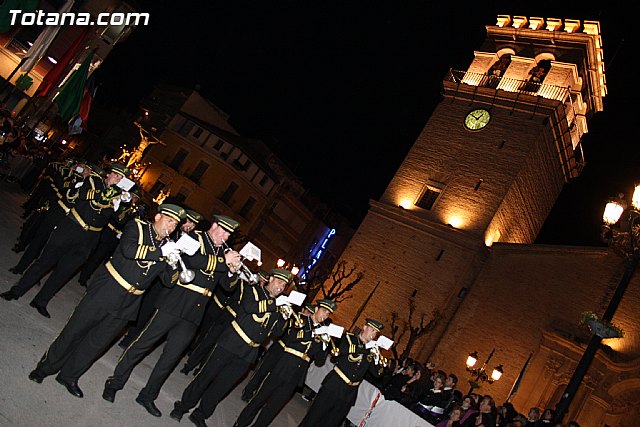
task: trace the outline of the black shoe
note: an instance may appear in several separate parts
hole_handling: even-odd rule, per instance
[[[38,311],[38,313],[47,318],[49,318],[51,317],[45,306],[43,306],[39,304],[34,301],[31,301],[29,305],[34,308]]]
[[[37,383],[41,384],[46,376],[41,370],[40,372],[37,368],[30,372],[28,378],[31,380]]]
[[[12,290],[10,290],[0,294],[0,297],[8,301],[15,300],[16,300],[20,297]]]
[[[86,281],[79,281],[79,285],[82,287],[86,288],[87,286],[87,285]]]
[[[207,426],[206,422],[202,419],[201,418],[197,418],[193,413],[191,413],[188,418],[192,423],[198,427],[207,427]]]
[[[62,379],[59,375],[55,378],[58,383],[59,383],[65,387],[69,393],[76,397],[81,398],[83,398],[83,393],[81,389],[79,387],[76,381],[69,382],[69,381]]]
[[[153,401],[146,401],[142,400],[139,396],[134,400],[147,410],[147,412],[156,417],[161,417],[162,415],[161,411],[157,408]]]
[[[12,247],[12,251],[16,253],[19,253],[24,251],[25,249],[26,248],[19,245],[14,245],[14,247]]]
[[[114,403],[116,392],[119,391],[115,389],[105,385],[102,396],[104,400],[109,401],[107,402]]]
[[[170,412],[169,417],[180,422],[184,413],[184,412],[177,409],[174,409]]]
[[[14,274],[18,274],[19,275],[23,274],[24,270],[19,269],[17,266],[16,266],[9,268],[8,271]]]
[[[180,371],[180,373],[182,373],[186,375],[188,375],[190,371],[190,370],[186,364],[185,364],[183,368]]]
[[[193,375],[196,376],[197,376],[201,369],[199,366],[197,369],[196,367],[193,371]]]

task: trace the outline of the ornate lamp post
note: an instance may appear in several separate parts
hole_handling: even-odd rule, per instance
[[[474,378],[470,379],[469,383],[471,387],[467,394],[471,394],[475,388],[479,388],[480,386],[479,382],[487,382],[490,384],[499,380],[504,372],[502,364],[495,367],[489,376],[486,370],[487,365],[493,356],[495,349],[494,347],[487,359],[480,368],[474,368],[479,356],[477,352],[473,352],[468,355],[466,363],[467,367],[467,371],[471,373]]]
[[[640,257],[640,224],[637,220],[640,216],[640,185],[636,185],[632,199],[632,207],[628,207],[623,194],[619,194],[617,198],[609,200],[604,209],[601,237],[615,252],[625,258],[626,266],[623,274],[605,312],[601,318],[602,322],[607,323],[611,321],[620,303],[630,281],[638,265]],[[593,360],[603,338],[603,333],[593,328],[593,334],[582,357],[577,366],[556,408],[556,417],[555,422],[561,422]]]

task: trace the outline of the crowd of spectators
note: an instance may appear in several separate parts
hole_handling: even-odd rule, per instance
[[[18,127],[15,122],[15,115],[9,111],[5,104],[0,104],[0,178],[9,181],[24,181],[24,187],[28,189],[31,185],[31,176],[29,172],[33,169],[36,173],[35,179],[44,164],[45,165],[50,161],[52,153],[47,147],[40,144],[31,138],[29,129]]]
[[[492,396],[473,393],[464,395],[458,388],[458,379],[455,374],[436,369],[432,364],[422,364],[410,358],[400,361],[393,360],[381,378],[366,378],[380,389],[386,400],[396,401],[437,427],[558,427],[563,425],[554,423],[555,411],[550,409],[531,408],[527,415],[519,413],[509,401],[497,406]],[[571,421],[566,427],[580,427],[577,422]]]

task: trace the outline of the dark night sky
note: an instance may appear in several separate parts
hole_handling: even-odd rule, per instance
[[[95,103],[134,110],[139,100],[150,92],[154,84],[163,83],[192,87],[199,83],[203,94],[232,116],[229,122],[244,136],[263,139],[294,171],[307,187],[357,225],[367,212],[369,199],[378,199],[440,99],[441,80],[449,68],[466,69],[485,37],[485,25],[493,25],[498,14],[594,20],[601,22],[609,94],[605,99],[605,111],[594,115],[583,143],[587,164],[582,175],[565,187],[538,239],[538,243],[581,245],[599,245],[598,229],[604,198],[621,191],[629,192],[639,174],[631,168],[639,163],[631,126],[639,121],[624,109],[630,105],[631,72],[630,13],[615,1],[591,10],[575,4],[530,6],[530,2],[444,2],[445,6],[426,1],[341,2],[327,1],[197,2],[198,7],[167,0],[139,1],[140,10],[151,13],[150,26],[137,28],[127,40],[116,47],[96,74],[100,87]]]

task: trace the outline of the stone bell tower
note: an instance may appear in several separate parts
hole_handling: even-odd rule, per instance
[[[443,332],[467,293],[473,292],[473,284],[495,242],[532,244],[566,182],[579,176],[584,163],[581,142],[591,116],[602,109],[606,88],[599,22],[499,15],[495,25],[486,26],[486,38],[467,70],[450,70],[443,79],[443,97],[380,199],[371,201],[369,211],[342,257],[366,272],[367,280],[356,287],[351,298],[342,303],[336,320],[348,327],[359,316],[375,316],[388,321],[392,310],[404,313],[408,297],[415,296],[418,312],[442,312],[440,326],[412,350],[416,357],[428,357],[440,340]]]

